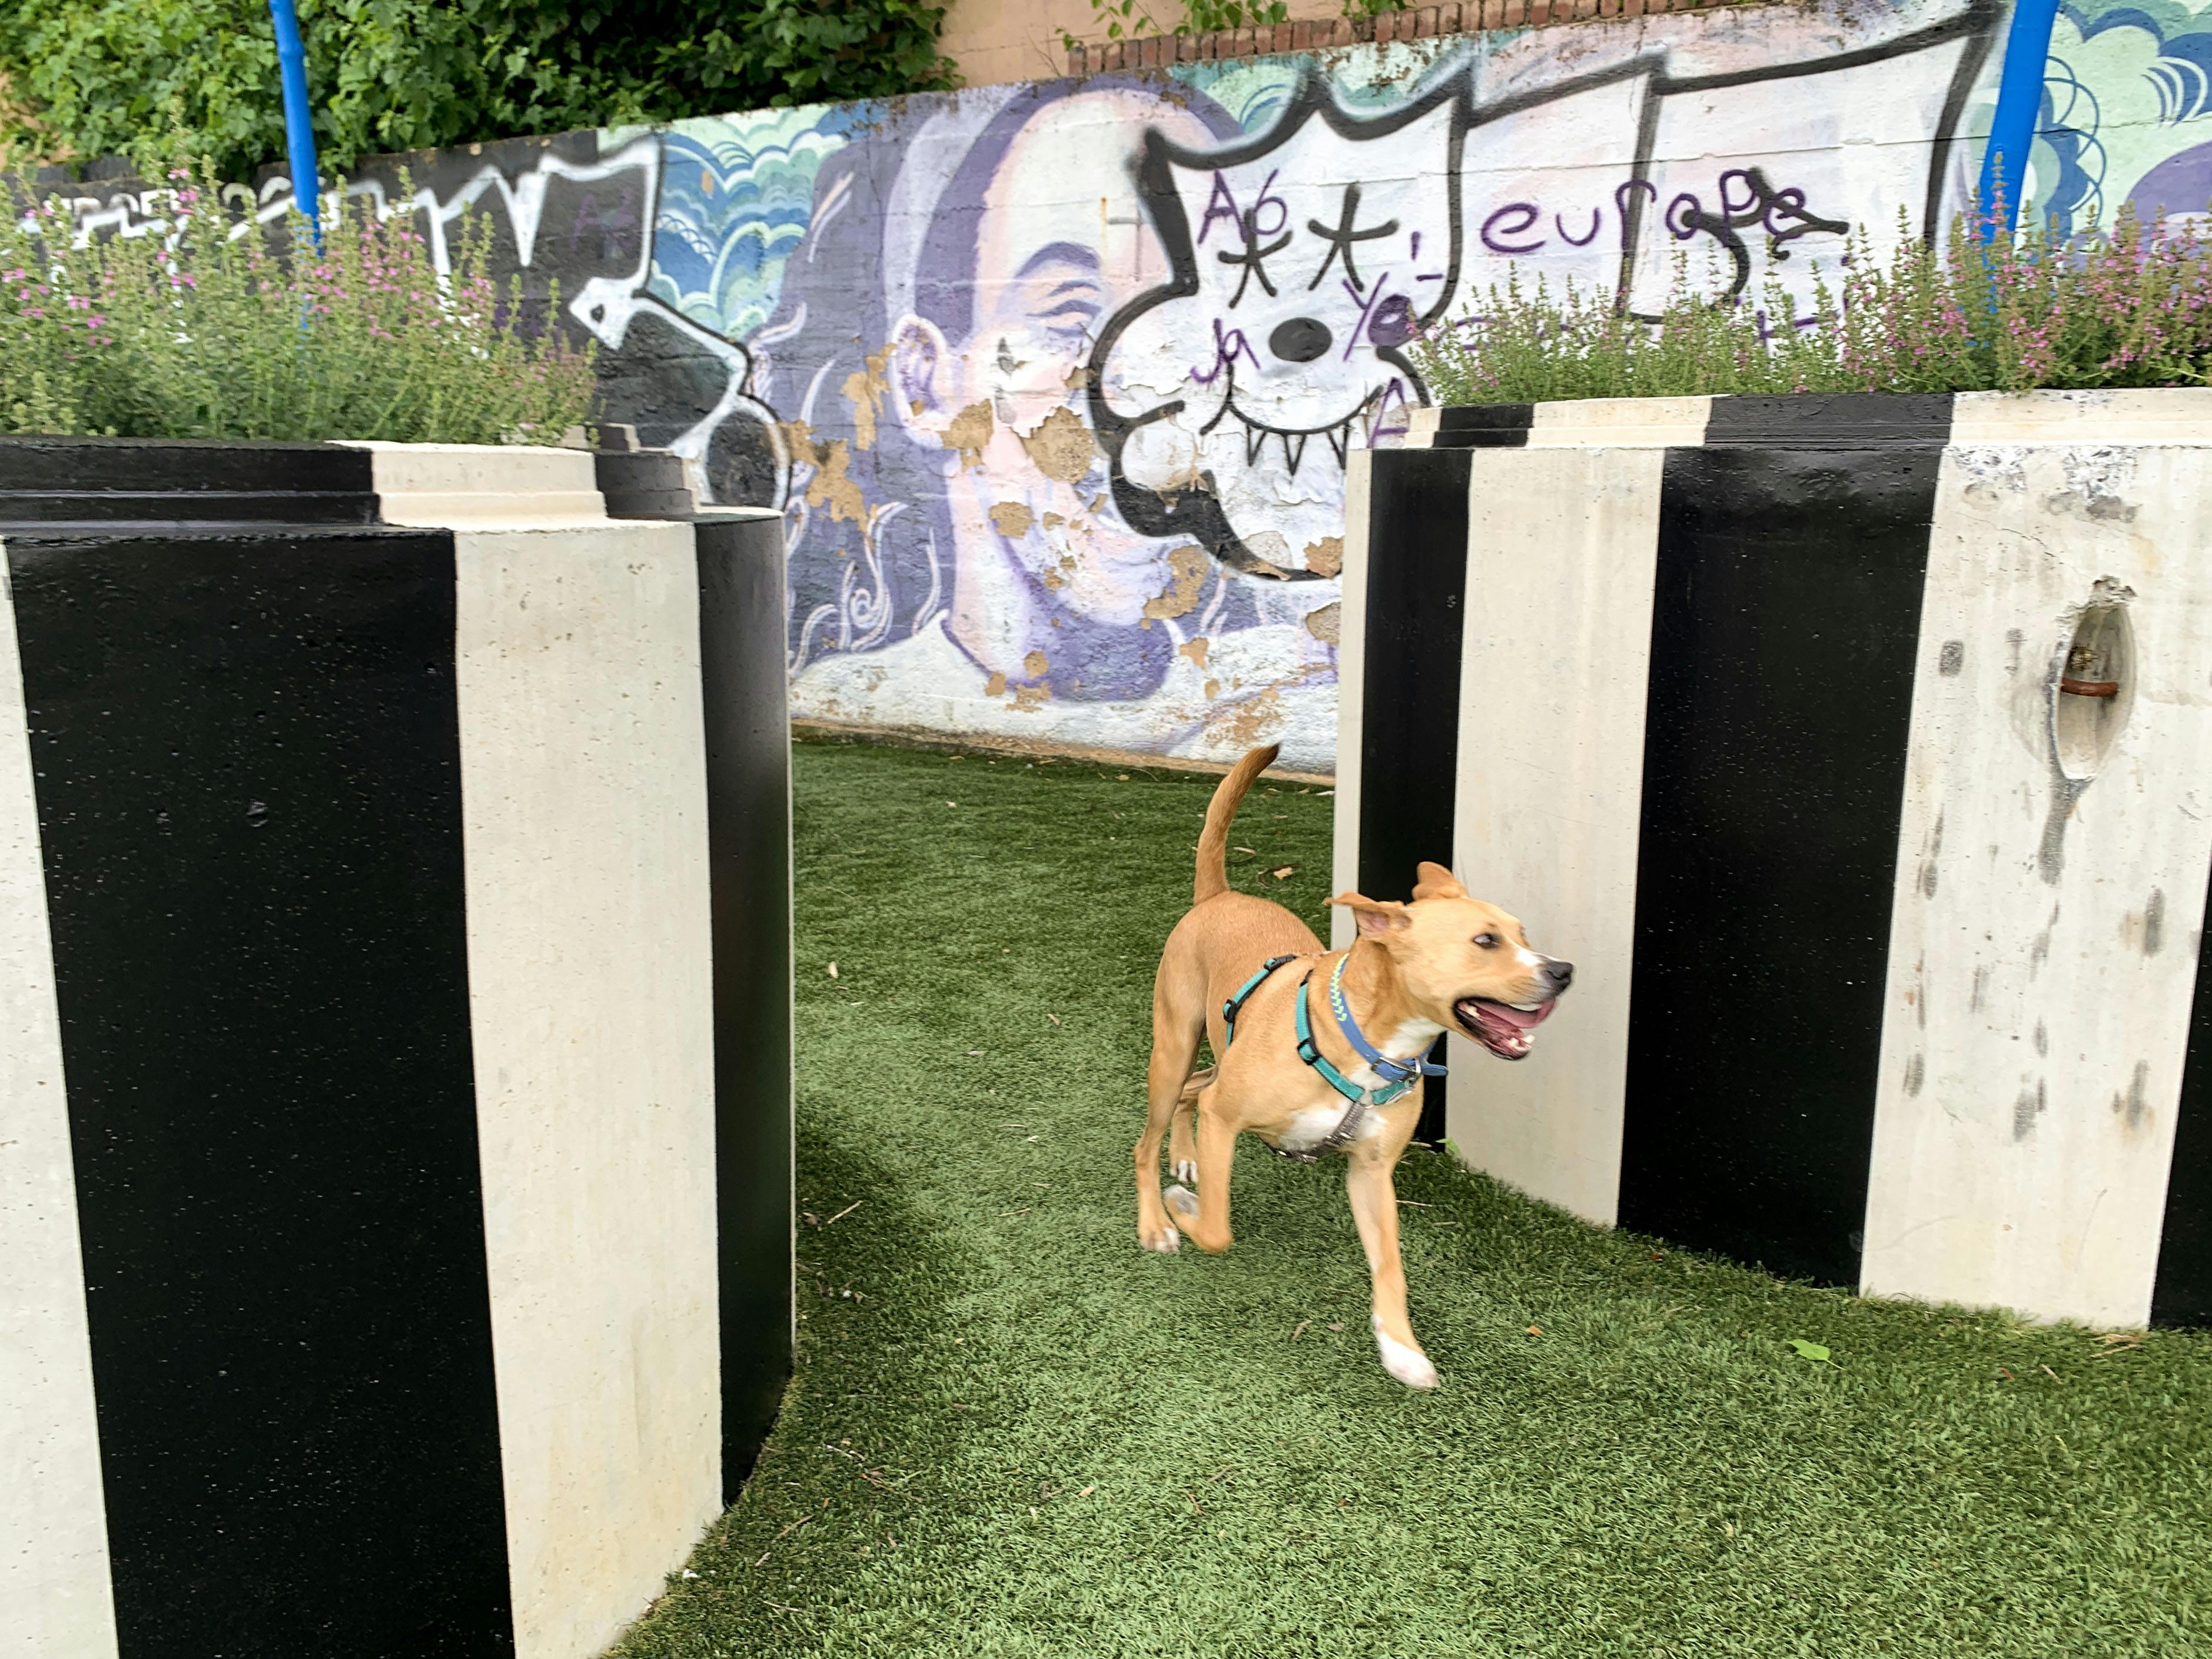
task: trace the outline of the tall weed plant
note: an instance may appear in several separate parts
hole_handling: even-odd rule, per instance
[[[586,416],[595,388],[592,348],[570,345],[552,325],[559,297],[526,306],[517,282],[502,288],[487,273],[490,219],[471,216],[449,241],[451,271],[441,275],[412,217],[379,218],[366,199],[353,198],[328,217],[317,248],[301,216],[267,223],[222,209],[211,177],[175,173],[172,216],[145,236],[79,238],[67,205],[50,197],[0,227],[0,431],[168,438],[553,443]]]
[[[2111,227],[2063,237],[2041,228],[1984,239],[1963,215],[1938,246],[1913,235],[1901,214],[1899,240],[1885,260],[1855,234],[1832,285],[1815,267],[1809,316],[1777,280],[1716,302],[1717,267],[1698,282],[1686,254],[1678,255],[1665,305],[1656,317],[1632,315],[1608,288],[1524,286],[1512,275],[1467,315],[1431,328],[1411,349],[1437,403],[1468,404],[1680,395],[1856,392],[1910,392],[2186,386],[2212,380],[2212,244],[2187,221],[2142,220],[2124,209]]]

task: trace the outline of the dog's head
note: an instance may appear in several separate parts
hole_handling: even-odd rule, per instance
[[[1389,952],[1404,988],[1423,1016],[1448,1029],[1460,1030],[1500,1059],[1520,1060],[1529,1053],[1535,1027],[1547,1018],[1572,978],[1573,966],[1530,949],[1519,921],[1493,905],[1472,898],[1447,869],[1424,861],[1411,903],[1371,900],[1353,892],[1330,900],[1353,910],[1361,938],[1375,940]]]

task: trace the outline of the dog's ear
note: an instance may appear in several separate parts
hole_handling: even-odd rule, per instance
[[[1398,902],[1374,901],[1353,891],[1332,896],[1327,902],[1352,909],[1359,933],[1364,937],[1381,937],[1411,927],[1411,920],[1407,906]]]
[[[1467,890],[1446,867],[1434,862],[1424,861],[1418,866],[1418,882],[1413,891],[1415,902],[1434,899],[1462,899],[1468,896]]]

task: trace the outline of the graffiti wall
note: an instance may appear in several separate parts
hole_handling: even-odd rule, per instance
[[[404,204],[396,161],[351,185],[450,234],[466,214],[492,215],[503,259],[600,347],[608,416],[690,457],[716,499],[781,507],[790,557],[787,648],[799,718],[1224,759],[1261,740],[1315,771],[1332,766],[1338,586],[1347,453],[1390,438],[1428,395],[1405,347],[1424,325],[1466,313],[1504,278],[1623,284],[1640,310],[1683,271],[1718,295],[1779,278],[1811,325],[1814,275],[1835,270],[1854,228],[1881,241],[1939,226],[1966,198],[1993,103],[2008,12],[1997,0],[1820,0],[1280,57],[590,133],[414,157]],[[2180,0],[2069,1],[2052,43],[2028,195],[2074,222],[2120,206],[2201,212],[2212,199],[2212,9]],[[159,211],[152,199],[86,204],[118,224]],[[274,177],[256,200],[281,212],[289,183]]]

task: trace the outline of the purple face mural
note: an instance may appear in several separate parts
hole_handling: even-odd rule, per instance
[[[932,719],[1122,747],[1139,706],[1156,735],[1188,738],[1251,705],[1261,720],[1281,706],[1285,679],[1327,693],[1329,644],[1310,629],[1257,628],[1244,581],[1189,536],[1133,528],[1115,501],[1111,469],[1088,420],[1091,355],[1109,319],[1170,272],[1133,168],[1111,157],[1133,129],[1195,147],[1217,143],[1235,127],[1202,96],[1163,97],[1158,87],[1096,81],[963,100],[888,147],[862,140],[832,160],[817,179],[814,226],[788,265],[777,316],[754,337],[794,461],[787,510],[792,527],[795,695],[801,708],[827,718],[866,718],[887,685],[902,681]],[[1229,681],[1209,659],[1212,637],[1237,635]]]

